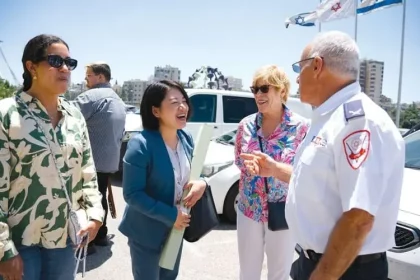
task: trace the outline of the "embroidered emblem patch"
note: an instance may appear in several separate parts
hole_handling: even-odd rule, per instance
[[[311,142],[316,146],[326,147],[325,146],[327,145],[327,141],[324,139],[320,137],[316,136],[313,137]]]
[[[360,130],[351,133],[343,139],[343,143],[344,149],[346,156],[346,158],[351,168],[355,170],[359,168],[367,158],[368,156],[370,145],[370,132],[367,130]]]

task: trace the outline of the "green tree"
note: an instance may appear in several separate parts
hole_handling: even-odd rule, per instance
[[[132,83],[127,83],[126,87],[125,88],[125,92],[123,87],[123,95],[124,93],[126,97],[126,101],[131,102],[133,101],[134,95],[134,87]]]
[[[123,101],[128,102],[132,102],[133,98],[134,87],[132,82],[128,81],[129,82],[124,82],[122,89],[121,95],[120,96]]]
[[[120,97],[123,101],[127,101],[127,93],[125,89],[123,88],[121,92]]]
[[[388,114],[394,122],[395,124],[396,120],[396,108],[394,107],[387,107],[389,108],[384,108],[384,109]],[[400,120],[401,122],[401,117]]]
[[[400,125],[402,128],[406,128],[409,129],[414,126],[414,125],[420,121],[420,110],[414,102],[408,106],[408,108],[401,112]]]
[[[12,96],[15,91],[16,91],[16,87],[12,85],[6,80],[0,78],[0,99],[3,99]]]

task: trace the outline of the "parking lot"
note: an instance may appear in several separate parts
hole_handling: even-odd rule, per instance
[[[237,252],[236,231],[235,226],[222,222],[221,226],[196,243],[192,243],[184,242],[184,249],[181,262],[180,273],[178,279],[183,280],[235,280],[239,279],[239,268]],[[130,256],[126,238],[118,232],[117,228],[122,215],[125,203],[122,196],[121,184],[120,180],[115,180],[113,189],[114,197],[117,209],[117,219],[113,219],[109,217],[108,221],[112,244],[110,247],[97,247],[97,253],[88,257],[87,264],[87,273],[84,279],[107,280],[127,280],[132,279],[131,270]],[[262,279],[266,279],[266,265],[264,261]],[[83,279],[80,272],[76,279],[79,280]]]

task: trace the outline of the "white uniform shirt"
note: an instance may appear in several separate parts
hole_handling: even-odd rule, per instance
[[[354,208],[362,209],[375,216],[373,227],[360,251],[360,255],[383,252],[395,246],[394,236],[401,192],[405,157],[405,145],[400,133],[386,112],[362,92],[358,83],[353,83],[335,94],[320,106],[313,111],[311,126],[303,143],[297,151],[286,204],[286,216],[290,230],[297,242],[305,250],[311,249],[318,253],[324,253],[330,234],[343,213]]]

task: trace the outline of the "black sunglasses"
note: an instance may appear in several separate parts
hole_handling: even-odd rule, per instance
[[[259,90],[260,91],[264,94],[268,93],[270,85],[263,85],[261,86],[252,86],[250,87],[251,91],[253,94],[257,94]]]
[[[65,64],[70,71],[74,70],[77,67],[78,61],[74,59],[70,58],[62,58],[61,56],[57,55],[48,55],[46,59],[46,60],[50,66],[58,69],[60,68]]]

